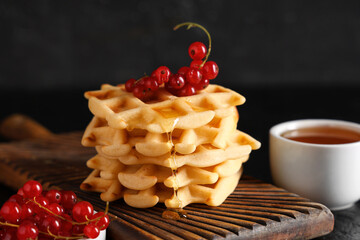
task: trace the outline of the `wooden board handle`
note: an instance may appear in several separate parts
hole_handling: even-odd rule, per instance
[[[13,114],[3,120],[0,125],[0,134],[6,138],[12,140],[18,140],[38,138],[42,139],[46,139],[52,137],[53,133],[43,126],[31,118],[27,116],[20,114]]]

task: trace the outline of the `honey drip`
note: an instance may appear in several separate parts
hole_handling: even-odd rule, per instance
[[[177,172],[176,153],[175,146],[172,139],[173,130],[174,130],[176,125],[179,120],[179,118],[176,118],[173,123],[171,131],[168,133],[167,131],[168,140],[171,145],[171,152],[170,163],[170,167],[172,171],[172,175],[175,180],[175,187],[173,187],[174,192],[174,196],[177,201],[179,204],[178,208],[181,209],[182,205],[182,203],[178,196],[178,192],[179,184],[177,177]]]
[[[167,137],[169,142],[171,146],[170,157],[170,165],[172,176],[173,177],[175,181],[175,185],[173,188],[174,193],[173,193],[175,198],[178,203],[178,208],[170,208],[164,211],[163,210],[162,217],[165,219],[175,220],[179,220],[182,218],[186,218],[187,216],[186,212],[182,208],[182,203],[178,196],[178,192],[179,184],[177,176],[177,170],[178,168],[176,160],[176,154],[175,145],[173,142],[173,132],[179,120],[178,114],[177,117],[172,121],[163,121],[162,126],[163,129],[166,130]]]
[[[163,210],[162,216],[163,218],[173,220],[180,220],[182,218],[187,218],[187,212],[181,208],[177,209],[168,209],[164,211]]]

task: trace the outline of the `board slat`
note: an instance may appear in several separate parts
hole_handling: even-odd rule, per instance
[[[121,200],[114,202],[110,204],[110,215],[116,219],[110,224],[109,234],[116,239],[147,239],[151,240],[166,239],[301,239],[308,239],[324,235],[332,231],[334,220],[331,211],[321,204],[313,202],[272,185],[253,178],[244,176],[240,181],[234,193],[230,195],[220,207],[212,207],[201,204],[191,204],[185,208],[187,212],[187,218],[182,218],[178,221],[162,219],[161,215],[165,208],[163,204],[159,204],[149,209],[136,209],[128,206]],[[16,189],[20,187],[29,179],[39,180],[44,186],[49,188],[54,187],[62,189],[73,190],[81,199],[89,201],[98,209],[104,209],[105,203],[100,200],[98,193],[92,193],[81,191],[78,186],[92,170],[86,167],[86,161],[94,155],[95,151],[90,148],[85,148],[80,145],[81,133],[71,133],[67,134],[54,135],[46,139],[36,139],[0,144],[0,181]]]

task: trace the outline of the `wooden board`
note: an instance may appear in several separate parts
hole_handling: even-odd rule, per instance
[[[128,206],[121,200],[114,202],[110,204],[110,212],[112,217],[117,217],[111,224],[108,233],[114,239],[267,239],[308,239],[324,235],[332,231],[334,220],[331,211],[319,203],[315,203],[269,184],[250,177],[242,177],[234,193],[230,195],[220,207],[211,207],[200,204],[192,204],[186,207],[187,217],[178,221],[162,219],[161,214],[165,209],[164,205],[159,204],[155,207],[148,209],[136,209]],[[90,171],[85,164],[88,159],[95,155],[95,151],[90,148],[85,148],[80,145],[81,133],[70,133],[68,134],[54,135],[41,139],[26,140],[15,142],[0,144],[0,181],[5,184],[17,189],[23,185],[28,179],[35,179],[41,182],[47,187],[57,187],[62,189],[73,190],[80,198],[90,201],[99,209],[104,209],[105,203],[100,200],[98,193],[90,193],[84,192],[79,189],[80,184]]]

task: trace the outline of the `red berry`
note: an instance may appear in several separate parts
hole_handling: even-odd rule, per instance
[[[41,213],[37,213],[34,217],[35,218],[33,218],[35,222],[37,225],[38,226],[40,226],[41,222],[47,217],[49,216],[48,214],[44,212],[39,212]]]
[[[184,66],[180,68],[177,73],[181,75],[185,75],[189,70],[190,68],[186,66]]]
[[[132,78],[128,80],[127,80],[125,84],[125,87],[126,91],[131,92],[133,91],[135,85],[136,79]]]
[[[102,217],[94,222],[97,227],[99,227],[100,230],[103,230],[107,228],[110,222],[110,220],[108,216],[108,215],[103,212],[99,212],[95,214],[94,214],[92,218],[93,219],[95,219],[100,217]]]
[[[170,78],[169,82],[168,83],[169,87],[175,89],[181,89],[185,84],[185,80],[183,76],[184,75],[177,74],[173,74]]]
[[[38,182],[34,180],[30,180],[24,184],[23,189],[22,187],[25,197],[33,199],[31,198],[33,198],[37,196],[40,196],[42,192],[42,185]]]
[[[146,94],[146,92],[143,86],[135,86],[133,90],[133,94],[136,98],[143,99],[145,98]]]
[[[42,231],[46,232],[50,231],[53,234],[57,234],[61,228],[61,223],[60,219],[57,218],[53,216],[46,216],[41,222],[39,225],[39,229]]]
[[[194,85],[194,84],[198,84],[202,79],[202,73],[200,69],[196,68],[190,68],[188,72],[186,74],[186,81],[191,84]]]
[[[10,202],[8,201],[4,203],[0,210],[0,215],[7,221],[11,223],[17,223],[19,220],[21,216],[21,208],[19,204],[15,202]]]
[[[200,60],[204,58],[206,56],[207,50],[206,46],[203,43],[199,42],[195,42],[191,44],[188,49],[188,52],[191,58],[195,60]]]
[[[179,91],[175,89],[170,86],[170,82],[169,81],[166,85],[165,83],[165,89],[170,93],[177,96],[177,91]]]
[[[56,203],[60,204],[61,202],[61,192],[58,190],[50,190],[48,191],[47,191],[45,195],[47,199],[48,199],[50,203]]]
[[[61,196],[62,194],[61,200],[61,204],[65,210],[70,210],[75,205],[77,201],[77,197],[75,193],[72,191],[61,191]]]
[[[85,225],[74,225],[72,231],[72,233],[77,235],[82,234],[84,233],[84,229]]]
[[[210,80],[215,79],[219,72],[219,69],[217,64],[213,61],[209,61],[205,63],[202,70],[203,70],[203,76],[208,79]]]
[[[147,91],[154,91],[158,90],[159,86],[159,85],[155,78],[151,77],[149,77],[144,79],[144,85],[146,90],[147,88]]]
[[[23,204],[21,207],[21,219],[25,219],[29,217],[33,216],[34,212],[32,206],[29,204]]]
[[[6,235],[6,231],[5,227],[1,227],[3,228],[0,228],[0,239],[4,239],[5,233]]]
[[[154,77],[159,85],[160,85],[169,81],[169,78],[171,73],[168,67],[164,66],[161,66],[152,72],[151,77]]]
[[[204,78],[197,84],[195,84],[193,85],[195,89],[199,91],[204,89],[209,85],[210,81],[208,79]]]
[[[17,239],[16,232],[17,234],[17,229],[12,227],[8,227],[10,228],[6,228],[6,230],[2,238],[0,239],[5,240],[15,240]]]
[[[199,60],[193,60],[190,65],[190,68],[194,68],[201,69],[200,67],[203,61]]]
[[[196,90],[195,89],[192,85],[188,84],[186,84],[183,88],[178,91],[178,96],[182,97],[185,96],[190,96],[196,94]]]
[[[24,199],[21,195],[17,194],[15,194],[11,196],[8,200],[10,202],[15,202],[19,204],[21,207],[24,203],[25,205],[25,201]]]
[[[17,230],[17,239],[22,240],[33,240],[37,239],[39,233],[38,229],[33,222],[29,221],[23,221],[25,222],[21,223]]]
[[[93,212],[93,208],[92,204],[86,201],[81,201],[74,205],[73,209],[72,210],[72,215],[75,221],[80,222],[85,222],[92,218]]]
[[[93,224],[89,224],[84,227],[84,234],[86,237],[91,238],[93,239],[98,237],[100,233],[100,231],[98,227]]]
[[[56,203],[52,203],[48,206],[48,210],[50,210],[53,214],[57,215],[61,215],[64,211],[63,207],[60,205]]]
[[[61,216],[66,219],[68,220],[70,221],[68,221],[64,220],[61,221],[61,232],[65,233],[70,232],[71,232],[71,231],[73,227],[72,223],[70,222],[68,222],[73,220],[72,219],[68,214],[62,214]]]
[[[23,197],[25,196],[23,189],[24,188],[20,188],[17,193],[18,194]]]
[[[35,201],[39,204],[44,207],[47,207],[49,204],[49,200],[45,197],[41,196],[37,196],[36,198],[35,196]]]

